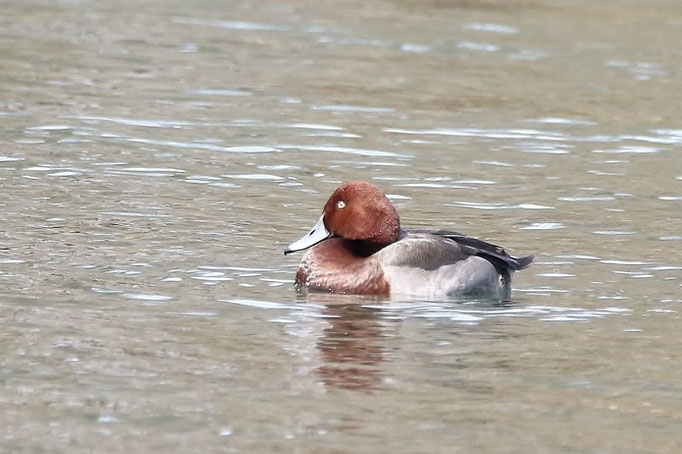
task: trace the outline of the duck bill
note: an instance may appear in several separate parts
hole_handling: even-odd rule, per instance
[[[321,216],[316,225],[312,228],[310,232],[300,239],[289,245],[284,251],[285,255],[298,251],[303,250],[315,245],[328,238],[333,235],[327,230],[324,224],[324,216]]]

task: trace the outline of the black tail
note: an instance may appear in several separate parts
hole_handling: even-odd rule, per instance
[[[526,268],[531,265],[531,264],[534,260],[534,255],[530,255],[522,257],[514,258],[517,263],[517,267],[514,267],[514,270],[521,270]]]

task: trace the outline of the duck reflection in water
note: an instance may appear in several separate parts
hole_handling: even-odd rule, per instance
[[[380,341],[390,336],[387,324],[375,310],[356,303],[346,304],[326,304],[320,300],[329,300],[322,295],[311,295],[307,298],[310,302],[325,304],[323,313],[328,324],[317,343],[317,348],[324,362],[315,370],[326,385],[346,389],[369,391],[380,388],[383,382],[383,370],[382,365],[387,359],[387,349]]]

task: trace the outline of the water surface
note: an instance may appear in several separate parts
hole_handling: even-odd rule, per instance
[[[679,452],[682,447],[682,371],[680,354],[682,167],[682,56],[679,48],[682,13],[679,2],[494,1],[280,2],[83,2],[6,1],[0,19],[0,120],[0,318],[3,324],[0,404],[3,409],[0,450],[46,452],[194,451],[219,452]],[[513,254],[535,253],[536,264],[516,276],[512,302],[392,300],[298,294],[291,284],[300,255],[282,256],[283,247],[309,230],[334,187],[348,179],[366,179],[382,187],[398,208],[404,226],[449,228],[503,245]]]

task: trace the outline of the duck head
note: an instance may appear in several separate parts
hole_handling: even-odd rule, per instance
[[[284,255],[306,249],[331,237],[337,237],[349,240],[363,242],[371,249],[377,249],[397,241],[400,235],[400,223],[398,214],[386,196],[378,187],[363,181],[351,181],[343,184],[336,189],[327,202],[319,220],[309,233],[286,248]]]

